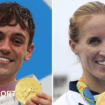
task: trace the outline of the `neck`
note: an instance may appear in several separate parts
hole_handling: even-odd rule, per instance
[[[101,80],[91,74],[88,70],[84,69],[83,70],[83,77],[84,81],[90,90],[100,93],[101,93],[105,91],[105,80]]]
[[[5,76],[7,77],[1,76],[0,77],[0,86],[3,85],[4,85],[11,82],[15,81],[15,79],[16,75],[12,75],[14,76],[7,76],[9,77]]]

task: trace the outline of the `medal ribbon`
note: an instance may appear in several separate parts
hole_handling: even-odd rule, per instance
[[[95,99],[87,86],[84,82],[83,77],[81,77],[79,81],[77,83],[77,88],[80,93],[85,101],[86,101],[88,105],[96,105],[97,98]]]

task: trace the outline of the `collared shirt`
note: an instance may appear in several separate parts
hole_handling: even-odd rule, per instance
[[[69,91],[60,97],[57,101],[52,104],[54,105],[87,105],[87,104],[82,97],[77,88],[76,85],[78,81],[72,81],[74,82],[70,82],[69,87]],[[99,96],[99,93],[92,91],[91,90],[92,95],[96,98]]]

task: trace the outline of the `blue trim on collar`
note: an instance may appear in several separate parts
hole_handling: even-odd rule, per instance
[[[77,89],[76,85],[78,81],[71,81],[69,84],[69,90],[71,90],[79,93],[78,89]]]
[[[78,81],[72,81],[70,82],[69,83],[69,90],[71,90],[79,93],[78,89],[77,89],[76,85]],[[95,92],[90,90],[93,96],[94,95],[98,95],[100,93]]]
[[[78,105],[82,105],[84,104],[78,103]]]
[[[20,105],[21,105],[20,101],[19,104]]]

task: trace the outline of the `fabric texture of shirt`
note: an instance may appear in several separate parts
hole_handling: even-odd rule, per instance
[[[87,104],[84,99],[83,99],[76,86],[76,85],[78,81],[72,81],[74,82],[70,82],[69,87],[69,91],[60,97],[57,101],[52,104],[54,105],[87,105]],[[94,98],[97,98],[99,95],[99,93],[92,91],[91,92]]]

